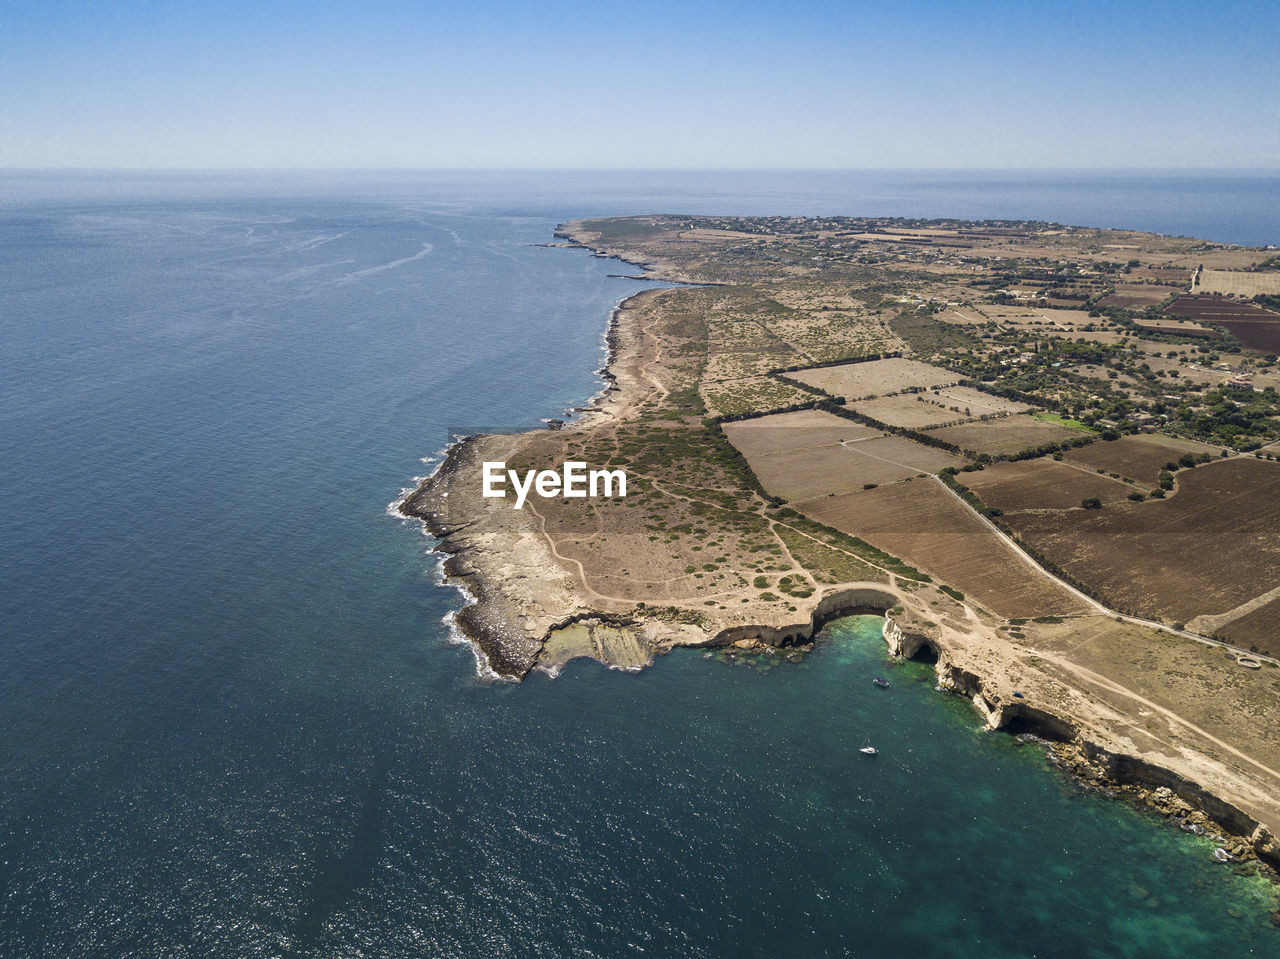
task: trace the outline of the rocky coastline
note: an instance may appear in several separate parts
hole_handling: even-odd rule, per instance
[[[892,655],[910,658],[927,648],[930,659],[935,657],[939,688],[970,700],[990,731],[1002,731],[1046,750],[1051,763],[1085,789],[1098,790],[1109,798],[1125,801],[1169,821],[1174,826],[1217,842],[1215,860],[1247,872],[1255,870],[1273,883],[1280,884],[1280,842],[1266,826],[1240,808],[1176,772],[1106,744],[1069,717],[1033,705],[1003,690],[956,662],[945,642],[934,636],[904,631],[890,614],[882,631]],[[1272,918],[1280,926],[1280,912]]]

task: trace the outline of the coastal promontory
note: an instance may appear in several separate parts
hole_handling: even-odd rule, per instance
[[[894,651],[937,659],[940,683],[971,698],[990,726],[1039,734],[1062,745],[1064,761],[1085,779],[1171,795],[1244,843],[1238,853],[1277,861],[1272,831],[1280,827],[1280,587],[1280,370],[1276,365],[1280,315],[1248,282],[1277,268],[1267,251],[1180,238],[1034,222],[830,218],[648,216],[565,223],[557,239],[682,286],[647,290],[621,303],[609,321],[606,388],[581,414],[554,430],[472,436],[452,446],[443,465],[399,505],[438,537],[448,578],[470,594],[456,621],[490,675],[517,678],[587,655],[616,668],[640,668],[674,646],[723,646],[738,655],[801,656],[825,621],[853,610],[881,612]],[[531,495],[522,502],[485,494],[485,463],[519,472],[558,469],[568,461],[627,475],[626,495]]]

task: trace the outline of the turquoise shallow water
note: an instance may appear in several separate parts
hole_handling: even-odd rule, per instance
[[[440,622],[459,597],[435,585],[430,542],[385,509],[455,425],[533,425],[592,393],[603,324],[612,303],[643,285],[607,277],[617,265],[542,247],[556,221],[539,203],[409,189],[378,197],[294,197],[278,184],[276,196],[61,197],[0,212],[0,437],[0,570],[0,957],[652,955],[711,956],[1280,956],[1265,889],[1209,862],[1206,844],[1065,783],[1036,750],[981,731],[965,702],[936,693],[927,666],[887,662],[875,620],[837,623],[801,664],[731,661],[684,651],[635,676],[581,662],[518,686],[483,684]],[[883,752],[869,761],[856,751],[869,736]],[[579,195],[578,208],[622,201]]]

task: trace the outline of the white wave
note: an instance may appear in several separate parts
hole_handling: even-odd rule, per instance
[[[422,522],[418,517],[410,516],[403,513],[401,509],[408,496],[418,489],[422,483],[436,475],[447,460],[449,452],[467,437],[453,437],[450,442],[443,447],[427,456],[420,458],[419,462],[432,467],[426,475],[412,477],[413,486],[402,488],[397,498],[388,505],[385,511],[387,515],[393,516],[401,519]],[[430,535],[425,523],[421,523],[424,535]]]
[[[424,242],[422,248],[418,253],[380,265],[352,272],[340,280],[340,284],[345,285],[375,274],[394,269],[414,261],[422,259],[429,255],[434,249],[434,245],[428,242]]]
[[[452,587],[464,598],[461,609],[448,611],[440,620],[447,629],[446,641],[452,645],[465,645],[469,647],[475,661],[477,678],[486,681],[514,682],[512,678],[499,674],[493,668],[487,656],[479,644],[466,635],[457,624],[457,617],[462,610],[475,604],[479,599],[462,582],[450,580],[445,570],[446,557],[441,554],[435,568],[436,585],[443,587]]]
[[[475,662],[477,678],[489,682],[517,682],[513,678],[497,673],[492,667],[485,653],[478,644],[465,635],[457,624],[458,611],[449,611],[440,620],[447,628],[447,642],[451,645],[464,645],[469,647]],[[457,583],[451,585],[462,590]],[[464,595],[471,595],[464,590]]]
[[[487,656],[479,645],[463,633],[456,621],[458,614],[464,609],[475,604],[479,600],[461,581],[451,580],[444,569],[448,558],[433,547],[432,551],[437,559],[433,572],[433,579],[436,586],[456,589],[463,600],[460,609],[448,611],[440,620],[447,629],[446,641],[452,645],[469,645],[475,661],[477,678],[487,681],[513,682],[512,678],[500,674],[493,669]],[[461,437],[439,451],[441,458],[427,477],[415,478],[415,486],[402,490],[401,495],[386,508],[387,514],[403,520],[418,522],[423,536],[435,537],[421,518],[404,514],[400,509],[406,499],[423,481],[436,473],[446,460],[449,449],[461,442]]]

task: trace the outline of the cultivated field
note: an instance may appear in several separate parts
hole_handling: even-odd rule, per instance
[[[882,436],[881,432],[823,411],[808,410],[761,417],[724,424],[722,428],[732,444],[750,460],[760,455],[789,450],[838,445],[843,441]]]
[[[892,426],[903,426],[907,429],[923,429],[970,418],[961,412],[955,412],[935,402],[927,402],[932,393],[903,393],[898,396],[880,397],[876,399],[862,399],[858,402],[849,404],[850,409]]]
[[[1280,314],[1249,304],[1236,301],[1225,297],[1206,295],[1183,295],[1168,308],[1169,313],[1187,316],[1196,321],[1217,324],[1229,330],[1248,348],[1271,352],[1280,351]]]
[[[1163,285],[1171,290],[1178,288],[1186,289],[1190,283],[1192,271],[1188,268],[1140,266],[1131,269],[1127,276],[1128,280],[1134,283],[1147,283]]]
[[[907,438],[894,436],[885,436],[849,444],[849,448],[866,456],[902,465],[917,473],[935,473],[946,467],[958,467],[964,464],[963,459],[946,451],[923,445]]]
[[[1082,435],[1078,430],[1041,421],[1030,416],[1021,414],[1000,419],[972,423],[926,431],[931,435],[965,450],[993,455],[1011,454],[1047,443],[1058,442]]]
[[[1142,484],[1145,491],[1155,485],[1165,464],[1178,458],[1185,453],[1218,455],[1220,449],[1202,443],[1153,433],[1123,436],[1115,441],[1099,441],[1087,446],[1067,451],[1063,454],[1065,461],[1109,473],[1114,472]]]
[[[1198,323],[1167,316],[1143,320],[1139,323],[1139,328],[1153,333],[1168,334],[1212,339],[1221,337],[1221,331],[1210,329]]]
[[[1008,514],[1024,510],[1080,509],[1082,499],[1098,497],[1105,506],[1124,502],[1134,487],[1117,480],[1046,458],[1033,460],[998,463],[976,472],[959,474],[957,479],[972,489],[987,506],[996,507]]]
[[[762,485],[770,494],[793,501],[862,489],[867,484],[884,485],[912,476],[920,471],[916,468],[859,452],[857,442],[846,447],[838,445],[801,450],[791,450],[749,459],[749,464]]]
[[[1123,284],[1117,286],[1114,292],[1100,301],[1100,305],[1106,307],[1139,308],[1157,305],[1166,299],[1173,290],[1167,287],[1140,286]]]
[[[1111,605],[1177,622],[1187,622],[1198,615],[1225,613],[1276,587],[1280,577],[1280,464],[1244,457],[1221,460],[1177,474],[1178,492],[1164,500],[1126,501],[1102,509],[1012,513],[1005,518],[1027,541],[1079,580],[1093,586]]]
[[[932,399],[942,403],[949,408],[976,417],[986,415],[1024,412],[1033,408],[1027,404],[995,396],[970,387],[959,386],[935,390],[925,395],[927,400]]]
[[[771,494],[795,501],[859,490],[869,485],[880,486],[964,463],[959,457],[900,437],[887,436],[853,423],[840,430],[824,425],[800,426],[750,426],[743,422],[725,425],[726,436],[743,454],[763,487]],[[783,414],[747,423],[796,417],[802,414]],[[800,445],[807,439],[811,445]]]
[[[995,306],[984,306],[981,310],[971,307],[949,309],[941,316],[946,322],[961,325],[979,325],[988,323],[993,317]]]
[[[1032,408],[1026,404],[993,396],[969,387],[958,386],[912,394],[901,394],[848,404],[849,408],[889,425],[914,429],[926,429],[986,416],[1004,415],[1025,411]]]
[[[1280,272],[1252,272],[1206,269],[1201,271],[1200,281],[1196,289],[1206,293],[1219,293],[1235,296],[1250,297],[1261,294],[1280,294]]]
[[[887,487],[798,503],[795,507],[820,522],[863,539],[966,593],[982,606],[1002,617],[1031,617],[1049,615],[1067,615],[1083,611],[1080,602],[1024,560],[935,480],[917,479]]]
[[[834,396],[850,400],[899,392],[912,387],[933,387],[956,383],[961,378],[949,371],[917,361],[899,358],[879,360],[797,371],[786,375],[790,377],[822,390]]]
[[[933,400],[930,393],[906,394],[861,401],[846,405],[851,409],[888,425],[914,429],[924,429],[971,418],[961,412],[953,411]]]
[[[1275,599],[1250,613],[1219,628],[1217,632],[1226,637],[1235,644],[1275,656],[1280,654],[1280,599]]]

